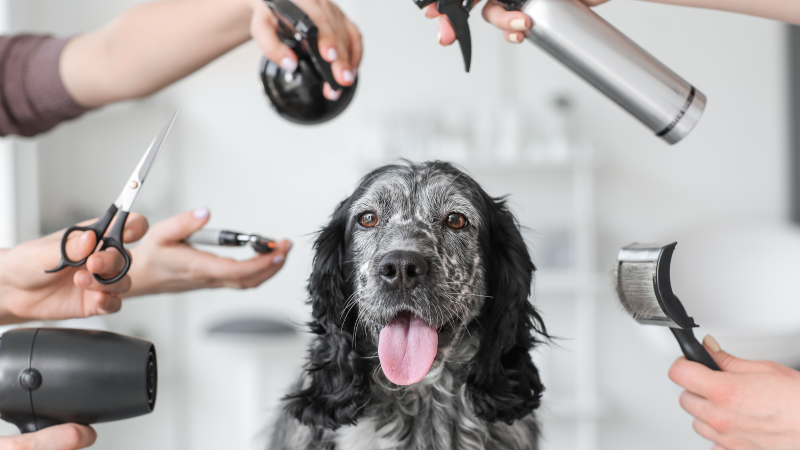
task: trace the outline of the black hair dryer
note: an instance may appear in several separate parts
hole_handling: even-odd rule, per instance
[[[351,86],[345,87],[338,84],[334,78],[331,65],[321,57],[318,47],[318,30],[316,26],[306,14],[289,0],[264,0],[278,20],[278,37],[294,51],[298,59],[297,69],[293,72],[284,71],[277,63],[263,57],[260,70],[261,77],[265,92],[278,114],[292,122],[300,124],[317,124],[327,122],[342,113],[350,103],[355,93],[357,78]],[[337,100],[329,100],[322,94],[325,81],[335,90],[342,90]]]
[[[20,328],[3,333],[0,339],[0,418],[16,425],[22,433],[32,432],[63,423],[89,424],[119,420],[150,413],[154,410],[157,385],[157,367],[155,349],[152,343],[143,340],[102,331],[50,328]]]

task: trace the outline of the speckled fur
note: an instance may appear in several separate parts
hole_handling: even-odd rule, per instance
[[[414,450],[455,449],[537,449],[539,430],[533,411],[538,406],[543,387],[529,355],[539,336],[547,336],[540,318],[528,300],[534,268],[515,221],[502,200],[489,197],[471,178],[444,162],[384,166],[365,177],[351,197],[342,202],[317,240],[314,267],[309,284],[314,319],[309,325],[317,336],[309,351],[309,363],[294,392],[288,396],[285,409],[275,426],[271,446],[273,450],[394,449]],[[378,332],[402,310],[410,310],[440,330],[440,345],[433,365],[425,379],[411,386],[397,386],[385,379],[377,355]],[[381,257],[391,250],[411,250],[422,254],[430,268],[422,283],[413,290],[402,292],[386,289],[377,274]],[[465,215],[470,223],[459,231],[448,228],[443,221],[452,211]],[[358,217],[368,210],[380,217],[374,229],[359,226]]]

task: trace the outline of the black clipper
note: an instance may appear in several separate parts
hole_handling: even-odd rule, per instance
[[[264,0],[267,5],[278,20],[278,37],[294,51],[298,59],[298,68],[292,73],[284,71],[276,62],[263,58],[260,69],[261,78],[266,93],[276,111],[287,120],[300,124],[319,124],[335,118],[348,106],[354,96],[357,80],[349,87],[340,86],[334,78],[331,65],[322,58],[318,46],[318,29],[312,20],[300,9],[289,0]],[[323,96],[323,87],[326,81],[334,91],[341,89],[339,99],[332,101]]]
[[[468,21],[470,11],[473,5],[472,0],[414,0],[415,5],[422,9],[435,2],[438,13],[445,15],[449,20],[455,32],[455,34],[460,46],[465,65],[465,71],[469,73],[471,61],[471,36]]]

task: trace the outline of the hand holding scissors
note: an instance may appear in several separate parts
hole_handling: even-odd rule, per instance
[[[74,232],[92,231],[98,242],[102,241],[99,251],[113,248],[120,252],[126,262],[122,271],[114,277],[106,279],[94,274],[94,278],[101,284],[111,284],[117,282],[127,274],[131,264],[131,257],[124,248],[122,235],[130,210],[153,163],[168,135],[176,118],[177,112],[175,112],[153,141],[138,164],[116,201],[109,208],[104,216],[90,226],[72,226],[67,229],[61,239],[61,261],[57,267],[45,272],[50,273],[59,271],[67,267],[77,267],[86,263],[89,255],[78,261],[73,261],[68,258],[66,248],[69,235]],[[105,233],[116,215],[117,219],[106,237]]]

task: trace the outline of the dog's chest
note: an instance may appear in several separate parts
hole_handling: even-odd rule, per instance
[[[374,403],[356,425],[340,428],[337,432],[337,449],[368,450],[409,450],[484,449],[490,433],[485,422],[478,420],[465,406],[462,390],[437,384],[425,386],[418,390],[401,393],[377,393],[373,398]]]

